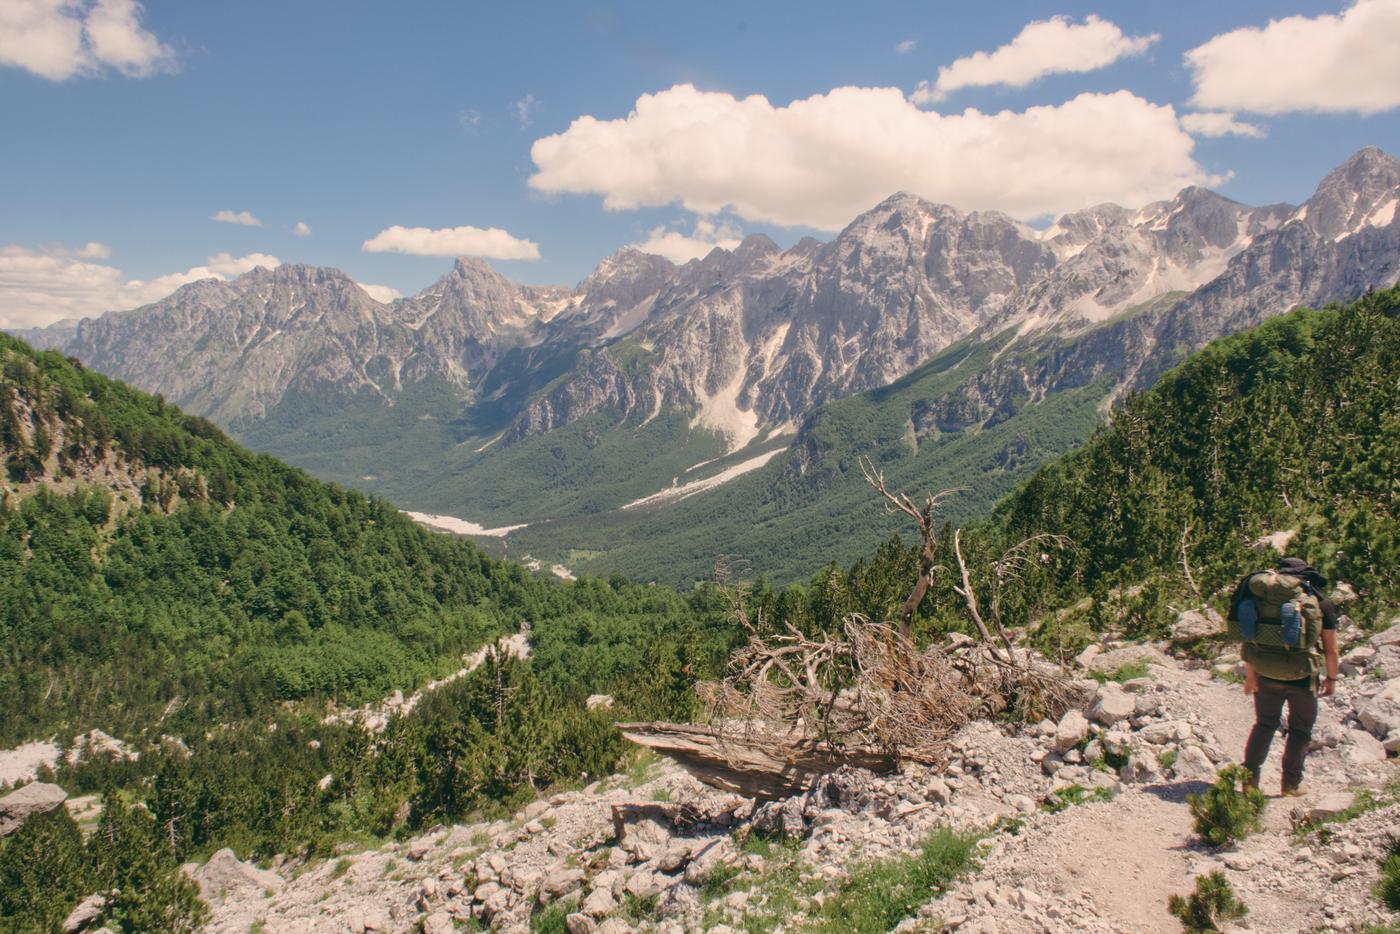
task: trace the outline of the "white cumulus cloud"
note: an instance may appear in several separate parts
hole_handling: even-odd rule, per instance
[[[896,53],[901,54],[907,54],[913,51],[917,46],[917,40],[910,38],[898,42],[895,46]]]
[[[607,210],[678,204],[698,214],[711,216],[728,209],[744,220],[835,230],[898,189],[965,208],[997,208],[1024,220],[1110,200],[1132,206],[1173,195],[1186,185],[1219,183],[1193,159],[1194,139],[1181,128],[1173,107],[1153,104],[1127,91],[1081,95],[1060,105],[987,114],[973,109],[950,116],[918,109],[897,89],[844,87],[778,107],[759,95],[742,98],[682,85],[641,97],[628,117],[610,120],[579,116],[564,132],[536,140],[530,152],[537,169],[528,182],[537,192],[600,194]]]
[[[1400,106],[1400,3],[1395,0],[1360,0],[1339,15],[1295,16],[1270,21],[1264,28],[1248,27],[1221,34],[1185,54],[1185,59],[1193,74],[1195,89],[1192,104],[1203,108],[1273,114],[1295,111],[1376,113]]]
[[[1213,138],[1233,135],[1252,138],[1262,138],[1266,135],[1264,129],[1258,125],[1238,120],[1233,112],[1198,112],[1184,114],[1180,117],[1183,128],[1194,135]]]
[[[366,283],[357,283],[361,289],[378,302],[386,304],[402,297],[402,293],[390,286]]]
[[[176,52],[141,25],[142,5],[132,0],[0,0],[0,65],[22,68],[48,80],[61,81],[77,76],[97,76],[112,70],[129,77],[144,77],[177,68]]]
[[[1160,37],[1156,35],[1129,37],[1114,23],[1089,14],[1083,23],[1076,23],[1064,16],[1028,23],[1011,42],[991,52],[979,51],[940,68],[936,82],[920,82],[913,95],[915,103],[928,104],[940,101],[956,90],[966,87],[1000,85],[1023,87],[1048,74],[1088,72],[1106,67],[1122,58],[1141,54]]]
[[[211,215],[210,219],[218,222],[236,225],[258,227],[263,226],[263,222],[249,211],[242,211],[220,210]]]
[[[299,237],[305,237],[310,236],[312,232],[310,227],[305,221],[298,221],[292,229],[293,234]]]
[[[280,264],[279,258],[259,252],[237,257],[225,252],[210,256],[203,265],[146,280],[127,278],[117,266],[93,261],[110,257],[110,249],[96,242],[77,248],[51,247],[34,249],[14,245],[0,246],[0,325],[11,327],[39,327],[69,317],[88,317],[112,310],[131,308],[159,300],[184,284],[206,278],[229,279],[259,266],[273,268]]]
[[[662,256],[678,264],[703,257],[717,247],[733,250],[742,240],[742,231],[734,224],[718,223],[706,218],[698,218],[690,234],[663,226],[652,229],[646,240],[632,245],[643,252]]]
[[[470,226],[436,229],[417,227],[409,228],[396,225],[385,229],[361,245],[365,252],[393,252],[424,256],[473,256],[505,260],[535,260],[540,258],[538,245],[530,240],[518,238],[499,228],[481,228]]]

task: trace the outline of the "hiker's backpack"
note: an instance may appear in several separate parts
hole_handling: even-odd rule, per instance
[[[1290,681],[1312,677],[1318,670],[1316,648],[1321,637],[1323,619],[1320,601],[1304,578],[1268,569],[1252,575],[1245,582],[1245,594],[1231,613],[1227,628],[1230,638],[1242,642],[1241,657],[1260,675],[1267,678]]]

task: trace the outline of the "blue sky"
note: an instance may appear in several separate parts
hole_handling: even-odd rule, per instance
[[[999,206],[1029,221],[1110,195],[1169,194],[1184,180],[1203,180],[1228,196],[1250,203],[1303,200],[1327,171],[1365,144],[1400,153],[1400,77],[1388,61],[1400,45],[1400,1],[1169,4],[913,3],[508,4],[315,2],[227,4],[117,0],[0,0],[0,324],[37,323],[139,298],[200,271],[232,275],[247,256],[338,266],[360,281],[411,294],[444,273],[451,259],[362,248],[387,228],[497,228],[509,235],[495,257],[536,249],[540,258],[491,260],[516,281],[573,284],[616,248],[671,231],[674,250],[760,231],[787,245],[808,234],[821,237],[899,186],[969,209]],[[1063,16],[1065,49],[1046,36],[987,65],[964,65],[943,96],[917,90],[959,59],[1008,46],[1026,26]],[[10,27],[74,26],[97,12],[112,29],[48,53]],[[1210,136],[1178,126],[1182,114],[1204,111],[1261,135]],[[1249,33],[1193,68],[1184,56],[1217,38],[1250,27]],[[1294,46],[1263,40],[1271,17],[1295,17]],[[1066,61],[1087,62],[1107,34],[1109,63],[1091,70],[1056,72]],[[624,125],[642,95],[655,95],[652,117]],[[427,233],[387,236],[385,245],[419,250]],[[1044,114],[1048,136],[1024,133],[1027,111]],[[220,211],[253,215],[261,227],[211,220]],[[1312,71],[1313,101],[1288,85]],[[837,124],[885,114],[845,137]],[[815,95],[822,106],[800,115],[787,106]],[[585,114],[605,123],[585,133],[569,126]],[[532,144],[559,137],[547,160]],[[1003,73],[1029,84],[981,84]],[[1006,119],[963,120],[967,108]],[[951,118],[929,126],[921,113]],[[1064,109],[1083,94],[1079,115]],[[739,107],[752,94],[768,103]]]

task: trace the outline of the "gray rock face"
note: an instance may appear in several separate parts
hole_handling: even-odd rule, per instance
[[[239,860],[231,849],[225,848],[212,855],[204,865],[195,867],[188,874],[197,885],[204,900],[213,902],[228,898],[236,898],[242,892],[252,891],[258,893],[269,890],[280,890],[285,883],[277,873],[260,869]]]
[[[1247,207],[1197,187],[1136,211],[1107,204],[1066,215],[1039,232],[996,212],[966,212],[898,193],[859,217],[828,244],[807,239],[785,251],[761,235],[680,266],[629,248],[609,257],[574,289],[514,285],[481,261],[465,259],[419,295],[380,305],[339,271],[291,265],[187,285],[159,303],[27,335],[226,425],[263,418],[289,395],[304,395],[329,408],[368,400],[391,406],[401,393],[425,380],[442,380],[461,404],[490,406],[495,423],[509,426],[503,445],[601,411],[636,422],[667,410],[690,412],[692,424],[726,435],[737,448],[769,428],[799,426],[815,405],[895,381],[956,340],[998,341],[1003,352],[948,397],[926,400],[911,421],[915,438],[996,422],[1016,406],[1102,379],[1117,391],[1147,385],[1191,349],[1302,304],[1344,299],[1400,279],[1400,163],[1379,149],[1366,149],[1329,174],[1304,206]]]
[[[1358,711],[1359,719],[1363,726],[1379,739],[1384,739],[1392,733],[1400,731],[1400,677],[1389,680],[1381,691],[1363,705]]]
[[[86,928],[101,918],[106,905],[106,897],[101,894],[94,894],[86,897],[73,909],[63,922],[62,927],[64,934],[73,934]]]
[[[31,817],[48,813],[62,806],[68,794],[58,785],[34,781],[0,798],[0,839],[18,830]]]

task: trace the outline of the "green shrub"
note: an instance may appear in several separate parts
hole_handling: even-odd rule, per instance
[[[1188,794],[1189,808],[1195,820],[1194,829],[1204,842],[1213,847],[1225,846],[1243,839],[1261,826],[1260,818],[1267,799],[1258,788],[1248,784],[1249,773],[1243,766],[1233,765],[1219,771],[1215,784],[1202,795]]]
[[[857,868],[830,899],[823,904],[815,918],[814,930],[831,934],[875,934],[892,930],[903,920],[914,916],[922,905],[946,890],[950,883],[975,865],[977,836],[946,829],[936,831],[924,840],[919,853],[909,857],[873,863]]]
[[[1196,878],[1195,890],[1187,896],[1171,895],[1168,900],[1168,909],[1170,913],[1180,919],[1186,934],[1200,934],[1219,931],[1221,922],[1239,919],[1247,914],[1248,909],[1235,895],[1223,873],[1218,870]]]
[[[1400,912],[1400,838],[1392,838],[1388,853],[1381,865],[1381,877],[1375,886],[1374,893],[1391,911]]]
[[[1086,803],[1112,801],[1116,793],[1106,786],[1099,786],[1092,789],[1077,785],[1071,785],[1054,792],[1048,799],[1041,804],[1041,809],[1050,813],[1058,813],[1074,805]]]
[[[1109,682],[1124,683],[1128,681],[1149,676],[1150,672],[1149,666],[1146,660],[1141,659],[1127,663],[1110,672],[1094,670],[1089,673],[1089,677],[1101,684]]]
[[[577,910],[578,900],[574,898],[556,902],[538,909],[532,916],[530,922],[530,929],[533,934],[566,934],[567,930],[566,920],[568,915]]]

